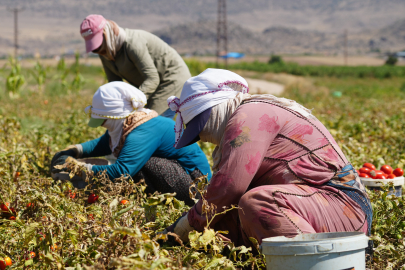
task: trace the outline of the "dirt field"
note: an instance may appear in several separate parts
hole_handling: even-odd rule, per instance
[[[340,66],[345,64],[343,56],[282,56],[284,61],[289,62],[295,62],[301,65],[319,65]],[[349,56],[347,66],[379,66],[384,64],[385,59],[372,56]],[[252,61],[266,62],[269,60],[269,56],[252,56],[248,55],[243,58],[239,59],[229,59],[228,62],[229,64],[240,62],[254,62]],[[198,60],[205,62],[215,62],[216,58],[213,56],[208,57],[197,57]],[[405,65],[405,61],[398,61],[398,65]],[[221,60],[221,63],[224,63],[224,60]]]

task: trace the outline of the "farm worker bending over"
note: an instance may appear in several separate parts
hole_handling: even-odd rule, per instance
[[[56,153],[51,163],[52,169],[55,173],[54,166],[64,164],[68,157],[81,158],[95,157],[111,155],[115,160],[114,164],[104,166],[85,164],[87,169],[97,173],[105,170],[111,180],[127,174],[131,176],[136,180],[144,179],[148,186],[147,192],[159,191],[163,193],[176,192],[176,198],[184,201],[188,204],[194,204],[189,195],[189,186],[195,178],[204,175],[211,176],[210,167],[205,155],[196,143],[180,149],[173,148],[175,140],[174,121],[158,115],[156,111],[143,108],[146,103],[146,97],[142,92],[129,84],[122,82],[111,82],[100,87],[93,96],[92,105],[86,108],[86,113],[92,114],[88,124],[91,128],[101,126],[107,129],[104,135],[94,140],[72,146],[66,150]]]
[[[240,208],[215,217],[209,226],[217,230],[230,232],[225,236],[237,244],[250,245],[249,237],[255,237],[261,244],[262,238],[278,236],[292,237],[302,233],[311,233],[353,231],[369,233],[372,219],[372,209],[368,198],[356,172],[324,125],[312,115],[311,111],[294,101],[269,95],[249,95],[247,81],[231,71],[216,69],[208,69],[199,75],[188,80],[183,87],[180,100],[175,97],[168,98],[168,106],[179,113],[176,122],[176,149],[180,149],[199,140],[216,144],[213,154],[214,163],[213,168],[214,173],[204,196],[208,204],[216,206],[216,213],[237,204]],[[205,213],[202,199],[186,214],[164,231],[173,231],[187,242],[189,230],[202,231],[212,217],[211,213]],[[187,127],[181,135],[184,123]]]
[[[120,27],[113,21],[107,20],[102,15],[90,15],[85,18],[80,27],[80,33],[85,40],[86,48],[86,52],[93,52],[99,54],[103,66],[109,82],[125,80],[140,90],[145,94],[148,101],[148,108],[156,111],[157,113],[173,119],[175,113],[167,109],[166,99],[170,96],[175,95],[179,96],[183,85],[186,80],[191,77],[189,70],[182,58],[175,50],[157,36],[142,30],[124,29]]]

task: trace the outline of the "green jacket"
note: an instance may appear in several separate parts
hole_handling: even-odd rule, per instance
[[[120,81],[125,80],[142,91],[146,96],[148,100],[147,107],[156,111],[160,114],[168,109],[167,102],[167,98],[171,96],[175,96],[179,97],[184,83],[191,75],[185,63],[179,54],[175,50],[162,40],[156,36],[148,32],[141,30],[137,30],[125,29],[126,33],[126,40],[121,48],[117,53],[115,57],[115,61],[110,61],[105,58],[100,56],[108,81]]]

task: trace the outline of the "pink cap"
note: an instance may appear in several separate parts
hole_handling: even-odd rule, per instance
[[[80,29],[81,36],[85,39],[86,51],[87,53],[96,49],[101,46],[101,45],[103,41],[103,29],[106,23],[106,19],[102,16],[93,14],[86,17],[81,24]]]

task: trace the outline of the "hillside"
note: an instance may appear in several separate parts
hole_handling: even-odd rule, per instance
[[[327,54],[340,54],[343,52],[344,40],[343,30],[341,33],[330,33],[317,31],[301,30],[294,28],[275,26],[267,28],[261,33],[252,31],[235,24],[230,24],[228,28],[229,50],[243,52],[249,54],[268,54],[272,53],[281,54],[300,54],[304,53]],[[203,54],[214,54],[216,49],[216,27],[215,22],[201,21],[200,22],[169,27],[153,32],[182,53]],[[374,51],[381,51],[381,52],[401,50],[405,48],[405,19],[380,29],[374,30],[366,30],[355,32],[348,32],[348,50],[350,54],[362,54]]]
[[[78,31],[81,20],[89,14],[97,13],[115,21],[124,27],[141,29],[160,32],[174,28],[180,25],[190,25],[190,30],[199,21],[215,21],[217,13],[217,0],[151,0],[147,1],[135,0],[90,0],[86,1],[72,0],[0,0],[0,22],[2,26],[2,31],[0,35],[0,54],[6,54],[12,52],[13,37],[13,15],[7,8],[18,6],[26,8],[23,12],[19,14],[19,39],[22,53],[27,54],[37,52],[43,54],[53,54],[77,50],[84,51],[84,46]],[[367,30],[372,33],[393,23],[404,18],[405,8],[403,0],[300,0],[257,0],[253,1],[237,0],[227,0],[228,21],[242,27],[234,33],[248,34],[254,45],[259,39],[261,44],[266,40],[266,47],[260,48],[253,48],[252,44],[237,44],[248,51],[255,51],[270,50],[269,45],[277,49],[286,42],[272,36],[288,37],[291,35],[280,28],[296,30],[299,36],[298,42],[293,35],[287,39],[288,43],[296,44],[286,50],[293,52],[314,47],[305,40],[308,35],[323,44],[332,35],[336,41],[345,28],[350,29],[349,34]],[[320,48],[329,51],[335,42],[328,43]],[[394,38],[392,43],[381,43],[384,48],[400,41]],[[271,29],[266,33],[272,32],[271,38],[265,34],[262,38],[261,33],[266,29]],[[203,48],[199,44],[197,50],[211,50],[208,44]],[[361,44],[365,44],[369,34],[365,34],[365,38]],[[208,29],[207,34],[215,30],[215,25],[212,30]],[[167,35],[173,35],[171,29]]]

